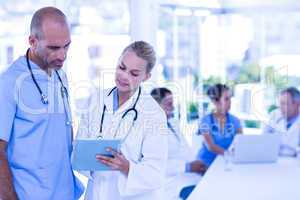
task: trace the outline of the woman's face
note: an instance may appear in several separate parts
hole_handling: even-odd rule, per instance
[[[223,114],[225,114],[230,110],[231,104],[231,94],[229,90],[225,90],[222,94],[222,95],[219,100],[220,101],[215,101],[214,103],[216,107],[217,111]]]
[[[129,50],[122,55],[119,60],[116,71],[115,80],[116,85],[119,91],[124,92],[131,92],[136,90],[140,85],[143,81],[145,81],[150,78],[151,74],[148,72],[146,67],[147,65],[147,61],[137,56],[134,52]]]

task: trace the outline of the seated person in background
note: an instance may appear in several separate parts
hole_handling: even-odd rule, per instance
[[[166,181],[165,189],[166,193],[166,197],[169,199],[178,199],[180,191],[185,186],[197,184],[201,177],[201,174],[191,173],[186,173],[191,171],[187,171],[187,164],[188,158],[191,157],[191,150],[186,141],[183,135],[179,130],[179,121],[175,120],[173,116],[174,107],[173,104],[173,98],[172,93],[169,89],[165,88],[154,88],[151,93],[152,97],[155,99],[165,112],[167,117],[167,125],[169,129],[168,140],[168,153]]]
[[[198,160],[202,163],[207,167],[209,167],[216,157],[218,155],[223,155],[225,151],[229,148],[236,134],[242,133],[242,128],[239,119],[231,114],[229,112],[231,104],[231,92],[228,86],[221,84],[216,84],[208,89],[207,94],[215,106],[215,111],[203,117],[200,124],[199,128],[198,133],[203,135],[204,141],[201,149],[198,154]]]
[[[272,112],[269,122],[264,129],[264,133],[278,133],[282,135],[281,140],[280,155],[291,156],[295,156],[297,147],[299,147],[300,127],[299,106],[300,108],[300,94],[299,90],[294,87],[290,87],[285,89],[280,92],[279,101],[279,105],[280,111],[276,111]]]

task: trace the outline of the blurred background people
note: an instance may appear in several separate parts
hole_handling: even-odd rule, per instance
[[[198,154],[198,160],[202,163],[207,167],[209,167],[216,157],[218,155],[224,155],[224,152],[228,149],[232,142],[236,134],[242,133],[242,127],[239,119],[233,115],[229,113],[231,105],[231,92],[228,86],[219,83],[212,86],[208,89],[207,94],[210,99],[215,106],[215,110],[209,114],[203,117],[199,126],[198,133],[203,135],[204,142]]]
[[[152,90],[151,95],[155,99],[165,112],[167,117],[168,135],[168,155],[166,177],[166,186],[165,184],[166,198],[169,199],[179,199],[179,194],[183,187],[197,184],[201,178],[201,174],[191,172],[195,168],[191,168],[189,161],[193,160],[191,147],[188,145],[186,140],[179,127],[179,121],[173,116],[174,108],[173,97],[172,93],[169,89],[161,87],[163,88],[156,88]],[[201,166],[199,166],[199,173],[201,170]],[[202,172],[206,169],[202,168]]]
[[[279,110],[272,111],[269,122],[264,129],[264,133],[276,133],[281,134],[280,155],[287,156],[296,156],[296,150],[299,146],[300,128],[299,105],[300,107],[300,93],[298,89],[294,87],[288,87],[280,92],[279,99]]]

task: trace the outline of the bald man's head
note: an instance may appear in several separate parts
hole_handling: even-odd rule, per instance
[[[50,71],[53,69],[59,69],[62,67],[67,55],[68,50],[71,42],[70,31],[67,21],[66,16],[59,9],[52,7],[46,7],[38,10],[33,16],[31,23],[31,33],[29,37],[30,50],[29,53],[29,59],[38,65],[42,69],[51,75]]]
[[[36,11],[33,16],[31,21],[30,28],[30,33],[31,35],[41,39],[43,36],[43,25],[45,22],[46,21],[50,21],[61,25],[62,26],[68,26],[68,23],[65,14],[60,10],[54,7],[45,7]]]

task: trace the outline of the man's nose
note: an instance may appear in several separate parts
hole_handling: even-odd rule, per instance
[[[68,51],[63,48],[62,48],[58,50],[57,55],[58,59],[61,60],[65,60],[67,52]]]

